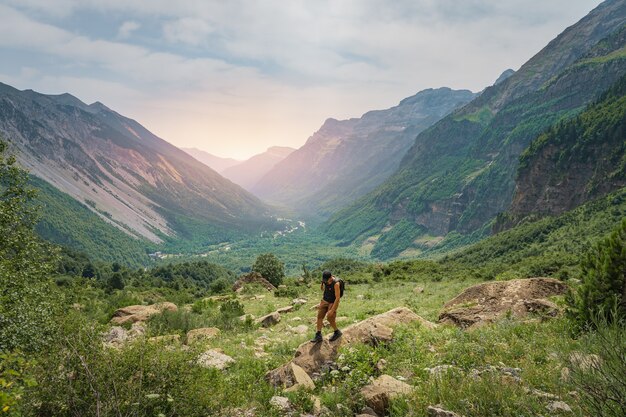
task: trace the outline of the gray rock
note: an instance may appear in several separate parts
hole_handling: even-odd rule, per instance
[[[546,405],[546,409],[551,412],[564,412],[571,413],[572,411],[571,407],[569,405],[562,401],[552,401]]]
[[[292,406],[288,398],[280,396],[273,396],[268,403],[282,412],[289,412],[292,408]]]
[[[454,412],[443,409],[441,405],[438,405],[434,406],[428,406],[427,411],[428,416],[431,417],[461,417],[460,415]]]

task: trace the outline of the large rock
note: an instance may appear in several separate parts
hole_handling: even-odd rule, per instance
[[[315,389],[315,385],[313,381],[305,371],[300,367],[294,363],[290,363],[289,365],[283,368],[286,373],[281,379],[285,382],[285,391],[293,391],[297,390],[301,388],[306,389]]]
[[[283,377],[290,371],[283,369],[293,363],[299,366],[310,376],[319,371],[324,365],[334,362],[341,346],[357,343],[364,343],[375,345],[381,342],[387,342],[392,340],[393,332],[392,326],[414,322],[419,322],[427,328],[434,328],[436,325],[420,317],[407,308],[400,307],[356,323],[343,329],[343,336],[335,342],[329,342],[327,338],[319,343],[305,342],[299,346],[291,362],[267,373],[265,378],[275,386],[284,386],[290,382]]]
[[[163,312],[164,311],[177,311],[177,306],[170,302],[164,302],[146,306],[142,305],[136,305],[124,307],[116,310],[111,321],[113,323],[118,325],[130,322],[131,323],[147,321],[152,316]]]
[[[201,354],[198,358],[197,363],[201,366],[209,368],[215,368],[221,370],[226,368],[236,361],[231,357],[218,350],[210,349]]]
[[[554,316],[558,310],[555,305],[544,298],[564,294],[567,289],[566,284],[558,280],[550,278],[530,278],[507,281],[482,283],[468,288],[452,300],[445,304],[444,309],[439,317],[439,322],[453,324],[463,328],[468,328],[495,321],[509,312],[515,317],[523,317],[533,312],[541,312]]]
[[[272,326],[275,325],[281,321],[280,313],[276,312],[274,312],[264,316],[257,319],[256,319],[255,323],[267,328]]]
[[[361,389],[361,393],[367,405],[373,409],[378,415],[383,415],[388,408],[392,399],[400,395],[405,395],[410,394],[412,390],[411,386],[388,375],[382,375]]]
[[[255,283],[260,285],[269,291],[273,291],[277,288],[268,281],[260,274],[256,272],[252,272],[246,275],[243,275],[236,281],[232,287],[233,291],[237,292],[242,290],[246,284],[251,284]]]
[[[217,327],[211,327],[209,328],[204,328],[194,329],[187,332],[186,341],[187,344],[192,344],[202,340],[206,340],[211,339],[219,335],[220,331]]]

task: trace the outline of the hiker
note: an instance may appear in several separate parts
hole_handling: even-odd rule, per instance
[[[323,272],[322,277],[321,289],[323,290],[323,297],[318,307],[317,324],[315,336],[311,341],[315,343],[321,342],[323,340],[321,330],[323,326],[324,317],[326,316],[330,324],[335,331],[329,339],[331,342],[337,340],[342,334],[336,324],[336,320],[337,310],[340,303],[341,293],[341,287],[340,280],[336,280],[330,271],[327,270]]]

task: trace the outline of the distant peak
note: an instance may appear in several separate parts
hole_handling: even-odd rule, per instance
[[[102,110],[111,111],[111,109],[109,108],[101,102],[99,101],[97,101],[89,105],[89,109],[90,108],[94,110]]]
[[[513,75],[516,72],[512,69],[508,69],[504,71],[503,71],[499,77],[497,79],[494,84],[495,85],[497,85],[501,83]]]
[[[431,88],[425,89],[420,91],[414,95],[406,98],[400,101],[399,105],[404,105],[413,104],[419,101],[431,98],[445,95],[456,94],[467,94],[469,95],[474,94],[469,90],[454,90],[448,87],[441,87],[437,88]]]

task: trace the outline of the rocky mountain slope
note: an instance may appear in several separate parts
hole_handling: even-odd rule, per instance
[[[157,242],[168,236],[188,236],[194,233],[193,224],[203,224],[204,231],[211,230],[214,236],[205,236],[206,240],[219,239],[219,234],[227,230],[239,230],[255,228],[267,220],[266,207],[255,197],[179,149],[154,135],[138,123],[115,112],[98,102],[88,105],[68,94],[56,95],[42,95],[31,90],[21,91],[0,83],[0,132],[20,161],[31,173],[83,203],[102,219],[130,234]]]
[[[252,189],[255,194],[271,202],[281,204],[309,216],[323,218],[335,210],[348,204],[377,186],[396,170],[400,160],[412,143],[416,135],[450,112],[474,98],[475,94],[467,90],[452,90],[447,88],[425,90],[400,102],[397,106],[384,110],[371,111],[358,118],[343,120],[328,119],[319,130],[312,135],[303,146],[279,163],[260,180]]]
[[[196,159],[219,173],[221,173],[226,169],[243,162],[232,158],[224,158],[214,155],[202,150],[195,148],[180,148],[184,151]]]
[[[324,227],[331,236],[347,241],[366,240],[373,248],[372,254],[382,258],[398,255],[407,249],[428,250],[451,232],[463,235],[484,234],[494,217],[508,208],[512,199],[519,156],[535,137],[557,121],[574,116],[621,77],[626,70],[626,56],[623,39],[626,26],[626,2],[610,0],[603,3],[574,25],[567,29],[512,75],[496,85],[488,88],[476,99],[418,136],[401,163],[400,169],[380,187],[353,205],[336,214]]]
[[[223,170],[222,175],[247,190],[252,191],[259,180],[278,163],[290,155],[296,149],[289,147],[274,146],[269,148],[264,152],[253,156],[247,160]]]
[[[500,217],[495,229],[500,230],[530,217],[559,214],[572,209],[588,201],[605,195],[626,186],[626,74],[596,102],[575,118],[555,125],[537,138],[522,155],[516,181],[515,193],[511,205],[506,215]]]

